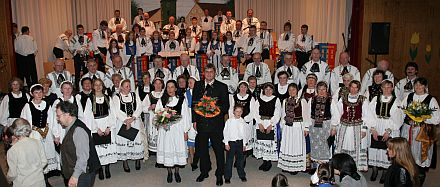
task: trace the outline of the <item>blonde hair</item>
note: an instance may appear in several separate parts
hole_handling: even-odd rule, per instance
[[[391,138],[391,139],[387,141],[387,145],[388,149],[392,151],[395,155],[395,157],[391,159],[393,163],[397,163],[403,167],[409,172],[413,186],[418,186],[418,169],[411,152],[411,149],[406,139],[401,137],[397,137],[395,138]]]

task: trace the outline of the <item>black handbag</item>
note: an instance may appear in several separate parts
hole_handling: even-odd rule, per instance
[[[274,140],[275,134],[274,135],[274,130],[271,130],[271,132],[267,134],[266,133],[262,133],[259,129],[256,130],[257,140]]]
[[[376,136],[378,137],[378,141],[377,141],[373,139],[373,135],[371,135],[371,144],[370,146],[371,148],[380,149],[386,150],[387,148],[386,141],[382,141],[383,137],[384,136]]]

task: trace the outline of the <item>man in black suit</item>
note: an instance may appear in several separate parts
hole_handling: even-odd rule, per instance
[[[216,104],[221,110],[220,114],[212,118],[207,118],[196,114],[192,109],[192,120],[194,127],[198,133],[195,140],[196,154],[200,155],[200,169],[201,173],[197,178],[196,182],[201,182],[209,176],[208,173],[211,167],[208,144],[208,141],[211,140],[211,144],[214,150],[216,158],[217,168],[215,174],[217,178],[216,185],[219,186],[223,185],[224,166],[225,162],[223,138],[224,119],[229,109],[229,98],[227,85],[219,81],[215,80],[216,70],[213,64],[209,63],[204,67],[205,75],[205,80],[198,81],[196,82],[193,90],[192,103],[193,107],[199,102],[204,95],[217,98]]]

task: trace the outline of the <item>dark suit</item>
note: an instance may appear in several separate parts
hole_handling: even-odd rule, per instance
[[[211,139],[211,144],[214,150],[216,157],[217,168],[216,171],[216,176],[222,176],[224,173],[224,164],[225,162],[223,138],[223,130],[225,122],[224,120],[225,116],[228,112],[229,108],[229,98],[228,89],[227,85],[223,83],[216,80],[212,83],[211,88],[206,89],[205,82],[204,80],[196,82],[193,91],[192,102],[193,108],[200,100],[204,95],[217,98],[217,106],[219,106],[221,113],[215,117],[211,118],[207,118],[197,115],[192,109],[192,122],[197,124],[196,129],[198,133],[196,137],[195,144],[197,154],[200,156],[200,169],[202,174],[208,174],[210,167],[210,159],[208,147],[208,140]]]

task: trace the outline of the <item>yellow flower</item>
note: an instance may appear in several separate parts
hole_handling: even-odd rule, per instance
[[[414,45],[420,44],[418,43],[420,42],[419,33],[415,32],[414,32],[411,37],[411,39],[410,43]]]
[[[431,52],[432,49],[430,44],[427,44],[426,47],[426,51],[427,53]]]

